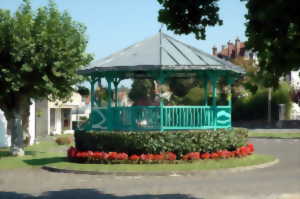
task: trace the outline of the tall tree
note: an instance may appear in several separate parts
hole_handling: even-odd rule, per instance
[[[155,85],[152,79],[134,79],[131,90],[130,91],[128,96],[134,103],[134,104],[138,102],[140,100],[151,101],[154,99],[155,95],[154,91],[155,89]]]
[[[248,38],[247,46],[257,52],[260,68],[260,73],[269,80],[269,84],[277,86],[279,78],[287,74],[292,70],[298,70],[300,67],[300,17],[299,13],[300,5],[287,1],[278,0],[270,1],[247,0],[246,5],[248,9],[248,13],[246,16],[247,21],[246,26],[246,34]]]
[[[260,74],[268,85],[268,87],[277,87],[279,82],[279,78],[287,74],[292,70],[300,70],[300,18],[299,13],[300,5],[289,1],[278,0],[270,1],[248,0],[239,0],[245,2],[248,12],[245,17],[247,21],[246,26],[246,35],[248,38],[247,47],[256,53],[259,60]],[[218,12],[219,11],[218,0],[156,0],[163,6],[160,10],[158,19],[161,23],[166,24],[167,28],[173,31],[177,34],[185,34],[194,33],[197,39],[205,39],[206,27],[209,26],[222,25],[222,21],[219,17]]]
[[[12,133],[12,152],[14,155],[23,153],[22,131],[20,129],[22,116],[28,109],[31,99],[36,99],[47,98],[51,100],[59,99],[63,99],[69,96],[73,90],[72,86],[77,83],[82,79],[76,72],[80,67],[88,64],[92,59],[91,55],[85,53],[87,42],[85,35],[85,27],[81,24],[74,21],[67,12],[60,13],[53,1],[49,1],[48,5],[40,8],[35,11],[31,8],[30,0],[25,0],[17,11],[12,15],[9,11],[0,9],[0,107],[4,112],[7,120],[13,126]]]
[[[205,39],[206,35],[206,28],[209,26],[222,25],[222,20],[220,19],[218,14],[219,8],[217,4],[218,0],[156,0],[163,6],[159,11],[159,15],[158,19],[161,23],[165,24],[169,30],[173,30],[177,34],[186,34],[193,33],[197,39]]]

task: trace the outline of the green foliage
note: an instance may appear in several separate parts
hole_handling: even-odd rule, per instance
[[[277,0],[271,1],[267,1],[247,0],[246,6],[248,9],[248,13],[246,16],[247,21],[246,26],[246,35],[248,38],[247,46],[257,53],[260,66],[260,73],[268,80],[269,84],[277,86],[279,78],[287,74],[292,70],[298,70],[300,67],[300,59],[299,55],[300,51],[299,47],[300,39],[299,35],[300,31],[299,4],[292,3],[288,1]]]
[[[233,103],[233,110],[232,114],[233,120],[239,121],[240,120],[262,120],[267,119],[267,115],[268,93],[268,88],[260,88],[253,94],[248,92],[248,96],[234,98]],[[290,87],[286,82],[282,82],[277,90],[272,93],[272,98],[271,105],[273,121],[278,119],[278,114],[279,108],[278,104],[286,104],[286,119],[289,116],[291,107]]]
[[[107,152],[111,151],[128,153],[129,155],[134,154],[151,153],[156,154],[163,152],[173,152],[180,156],[192,152],[213,152],[226,149],[233,150],[246,144],[247,138],[247,129],[231,129],[229,130],[203,131],[186,131],[182,132],[178,131],[172,132],[171,131],[163,132],[154,131],[152,132],[148,131],[144,132],[92,132],[76,131],[75,136],[76,149],[83,151],[91,150],[94,151],[103,151]]]
[[[219,8],[217,4],[218,0],[208,0],[204,1],[196,0],[157,0],[163,6],[159,11],[159,15],[158,19],[161,23],[165,24],[169,30],[173,30],[177,34],[185,34],[194,33],[197,39],[205,39],[206,36],[205,31],[208,26],[222,25],[222,20],[220,20],[218,12]]]
[[[77,92],[82,96],[88,96],[90,92],[89,89],[83,86],[78,86],[77,88]]]
[[[135,79],[133,82],[132,87],[129,93],[129,97],[133,102],[137,102],[140,99],[153,99],[155,95],[154,92],[154,84],[153,80],[147,79]]]
[[[183,79],[185,78],[171,78],[168,80],[168,84],[171,92],[175,95],[179,97],[183,97],[193,88],[200,82],[193,78]]]
[[[76,72],[80,67],[88,64],[91,60],[91,56],[85,53],[87,42],[85,35],[85,27],[81,24],[73,21],[67,12],[60,13],[55,4],[51,0],[48,6],[39,8],[37,11],[32,10],[29,0],[24,2],[13,16],[8,11],[1,9],[0,12],[0,86],[0,107],[5,110],[9,110],[14,109],[20,95],[27,98],[57,98],[62,99],[69,96],[73,88],[71,87],[82,79]]]
[[[9,123],[15,118],[20,118],[21,115],[25,114],[25,110],[29,107],[31,99],[37,99],[46,98],[54,100],[57,99],[65,99],[70,96],[74,85],[84,79],[76,73],[79,68],[88,64],[92,58],[90,54],[85,53],[87,42],[85,35],[86,28],[81,24],[74,21],[67,12],[60,13],[53,1],[49,1],[49,5],[33,11],[29,0],[24,0],[24,2],[13,15],[8,10],[0,9],[0,103],[0,107],[4,112]],[[13,128],[12,133],[12,145],[21,147],[22,143],[13,143],[17,140],[15,136],[21,136],[23,132],[17,132],[17,129]]]

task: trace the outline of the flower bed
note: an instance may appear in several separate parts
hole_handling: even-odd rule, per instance
[[[157,131],[133,132],[109,132],[103,131],[95,132],[75,131],[75,141],[76,149],[80,151],[99,151],[125,153],[130,156],[136,154],[140,155],[143,154],[162,154],[166,152],[173,152],[178,157],[182,157],[190,152],[211,153],[224,150],[233,151],[247,144],[248,133],[246,129],[236,128],[231,129],[219,129],[214,131],[210,130],[194,131],[171,131],[161,132]]]
[[[191,152],[181,156],[177,156],[174,152],[166,152],[158,154],[147,154],[135,155],[137,154],[129,155],[127,153],[117,152],[110,152],[88,151],[80,151],[73,147],[68,148],[68,158],[70,161],[82,163],[104,163],[108,164],[115,163],[171,163],[178,163],[178,161],[190,161],[204,159],[224,159],[236,157],[241,158],[239,157],[244,157],[250,155],[254,152],[254,148],[253,144],[247,144],[247,145],[240,147],[235,150],[231,151],[227,150],[220,150],[215,152],[209,153]]]

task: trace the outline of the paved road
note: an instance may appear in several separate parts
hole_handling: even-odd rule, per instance
[[[53,173],[38,169],[22,169],[7,171],[0,171],[0,199],[23,199],[27,198],[40,199],[52,199],[56,198],[69,199],[145,199],[197,199],[251,199],[300,199],[300,139],[291,140],[289,139],[252,139],[251,142],[255,143],[256,148],[258,153],[272,154],[276,156],[280,159],[280,163],[268,168],[239,172],[206,172],[191,176],[144,177],[138,176],[129,177],[64,174]]]

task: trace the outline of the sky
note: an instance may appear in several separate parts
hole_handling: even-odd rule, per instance
[[[74,20],[84,24],[87,28],[86,34],[88,39],[88,44],[87,51],[93,54],[96,61],[113,53],[145,39],[157,33],[161,27],[163,32],[179,40],[211,54],[213,45],[221,49],[221,45],[226,45],[229,40],[233,42],[237,37],[242,41],[246,40],[245,33],[245,20],[244,16],[246,13],[245,3],[238,0],[219,0],[220,9],[219,13],[224,22],[222,26],[211,27],[207,29],[206,40],[196,40],[193,34],[187,35],[174,35],[171,31],[167,31],[165,26],[159,23],[157,19],[160,6],[156,0],[55,0],[60,11],[67,10]],[[22,0],[0,0],[0,9],[8,9],[15,12],[22,2]],[[47,4],[47,0],[32,0],[32,5],[34,9]]]

